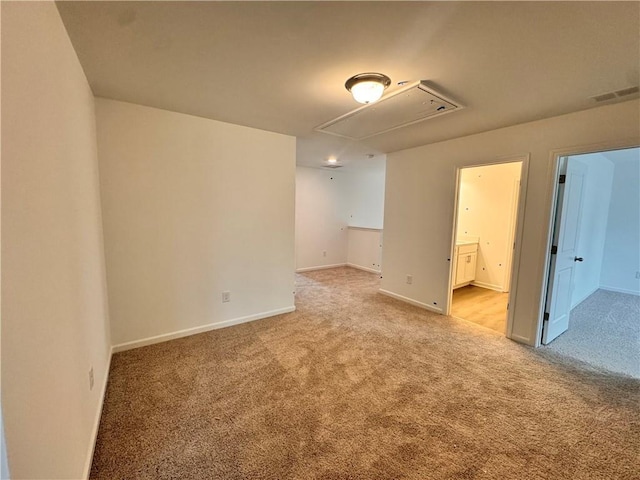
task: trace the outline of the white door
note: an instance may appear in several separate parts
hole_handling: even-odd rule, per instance
[[[575,160],[568,161],[564,159],[564,169],[565,183],[560,185],[555,224],[553,245],[557,247],[557,252],[552,257],[545,311],[545,317],[542,338],[542,343],[547,344],[568,329],[575,267],[576,263],[583,260],[577,251],[581,218],[584,189],[588,167],[585,163]]]

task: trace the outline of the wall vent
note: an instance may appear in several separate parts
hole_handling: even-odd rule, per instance
[[[364,139],[462,109],[461,105],[429,88],[426,81],[418,81],[385,96],[375,103],[368,104],[327,122],[315,128],[316,131],[351,139],[358,140]]]
[[[640,87],[636,86],[632,87],[616,91],[615,94],[619,97],[621,97],[635,94],[640,92]]]
[[[607,93],[603,94],[597,95],[591,98],[597,102],[602,102],[610,100],[617,98],[616,97],[615,93]]]
[[[603,102],[629,96],[640,93],[640,87],[634,86],[614,91],[608,92],[590,97],[597,102]]]

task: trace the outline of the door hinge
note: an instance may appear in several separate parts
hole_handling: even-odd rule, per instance
[[[552,246],[551,250],[551,254],[557,254],[558,247],[556,246]]]
[[[566,183],[566,176],[565,174],[561,174],[559,177],[559,183],[562,184]]]
[[[550,317],[548,312],[545,312],[543,316],[543,319],[544,321],[548,321]]]
[[[509,305],[510,305],[508,302],[507,306],[507,310],[509,310]]]

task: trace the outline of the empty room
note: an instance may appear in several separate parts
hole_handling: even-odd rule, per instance
[[[640,167],[640,2],[593,2],[1,1],[1,172],[0,479],[637,479],[640,444],[640,322],[640,230],[638,226]]]

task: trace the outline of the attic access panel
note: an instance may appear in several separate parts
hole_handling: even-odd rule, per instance
[[[316,127],[316,131],[356,140],[361,140],[438,116],[462,109],[463,107],[440,94],[427,87],[425,80],[411,84],[405,88],[384,97],[377,102],[366,105]]]

